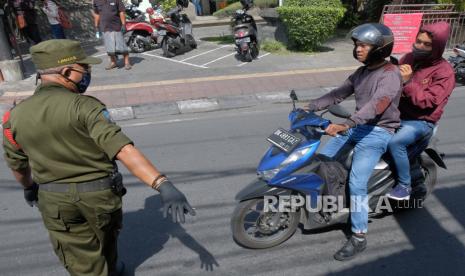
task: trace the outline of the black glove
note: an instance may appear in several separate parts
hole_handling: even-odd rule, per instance
[[[163,215],[166,219],[169,209],[171,208],[171,213],[173,222],[177,223],[179,221],[184,224],[185,220],[185,216],[184,213],[188,213],[193,216],[195,216],[195,212],[188,202],[184,194],[177,189],[168,179],[160,185],[159,190],[162,198],[163,210]],[[179,220],[177,219],[179,215]]]
[[[32,185],[33,186],[24,189],[24,197],[27,204],[31,207],[36,206],[37,208],[38,200],[38,191],[39,187],[34,181]]]

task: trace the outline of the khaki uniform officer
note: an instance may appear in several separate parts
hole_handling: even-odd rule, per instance
[[[25,199],[29,205],[38,205],[55,252],[62,263],[71,275],[117,275],[117,238],[121,227],[122,215],[122,196],[125,192],[121,176],[117,171],[115,160],[119,160],[140,180],[161,193],[165,216],[170,212],[174,220],[184,222],[184,212],[196,215],[184,195],[144,157],[142,153],[134,147],[132,142],[110,118],[106,106],[93,97],[82,95],[90,83],[91,71],[90,64],[101,63],[100,59],[86,56],[78,41],[68,40],[49,40],[31,47],[32,59],[37,68],[41,81],[34,94],[5,114],[3,118],[3,145],[7,164],[11,168],[16,179],[23,185]]]

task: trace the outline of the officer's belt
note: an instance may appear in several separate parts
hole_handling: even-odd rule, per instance
[[[77,192],[92,192],[105,190],[110,189],[113,183],[111,177],[106,177],[99,179],[95,180],[86,182],[76,183],[75,187]],[[39,185],[39,190],[51,192],[66,193],[70,191],[71,185],[68,183],[48,183]]]

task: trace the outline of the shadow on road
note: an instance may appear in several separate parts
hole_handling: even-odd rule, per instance
[[[331,275],[373,275],[374,272],[377,275],[416,275],[420,274],[429,275],[465,275],[465,269],[462,262],[465,258],[465,248],[462,242],[456,236],[456,234],[446,231],[437,219],[425,208],[422,209],[410,210],[395,214],[394,216],[413,248],[367,263],[355,266],[345,270],[330,274]],[[465,213],[463,210],[463,199],[465,196],[465,187],[438,189],[435,194],[442,204],[463,228],[465,228]],[[371,236],[368,241],[375,238],[375,236]],[[384,248],[379,248],[380,252]]]
[[[202,274],[201,270],[210,271],[219,266],[214,256],[204,247],[200,244],[190,235],[185,230],[181,225],[172,222],[169,218],[163,219],[161,200],[159,194],[146,198],[144,209],[124,214],[123,223],[123,229],[120,235],[119,244],[119,258],[126,263],[125,275],[136,275],[135,270],[148,259],[160,252],[170,237],[177,238],[182,244],[198,254],[200,263],[199,268],[199,274]],[[194,263],[183,263],[183,256],[178,255],[179,264],[182,265],[194,266]],[[156,274],[157,266],[153,267],[154,274]],[[178,263],[175,258],[172,263]]]

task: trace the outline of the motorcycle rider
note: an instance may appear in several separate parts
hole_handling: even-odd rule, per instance
[[[367,182],[380,158],[385,153],[389,141],[400,124],[398,105],[401,91],[402,80],[398,67],[385,60],[391,53],[394,41],[393,33],[387,26],[376,23],[368,23],[356,27],[351,34],[354,45],[353,54],[356,59],[365,65],[360,67],[339,87],[319,98],[312,100],[304,109],[311,111],[317,111],[325,109],[331,105],[338,104],[351,95],[355,94],[356,112],[342,124],[331,124],[324,130],[328,134],[335,137],[329,140],[320,153],[336,160],[339,154],[347,145],[354,148],[353,160],[349,179],[351,214],[351,225],[352,235],[342,248],[334,254],[335,259],[341,261],[350,259],[365,249],[367,242],[365,237],[368,229],[368,207]]]
[[[418,33],[411,52],[402,57],[400,61],[400,71],[404,84],[399,106],[401,114],[401,127],[391,140],[388,147],[397,171],[398,183],[386,196],[396,200],[409,200],[412,189],[409,160],[407,151],[407,147],[422,139],[431,137],[435,126],[441,117],[445,106],[455,86],[455,76],[452,66],[442,57],[450,32],[450,25],[445,22],[438,22],[433,24],[423,26]],[[415,187],[420,192],[425,191],[423,185]],[[415,175],[423,175],[417,173],[419,166],[415,166]]]

